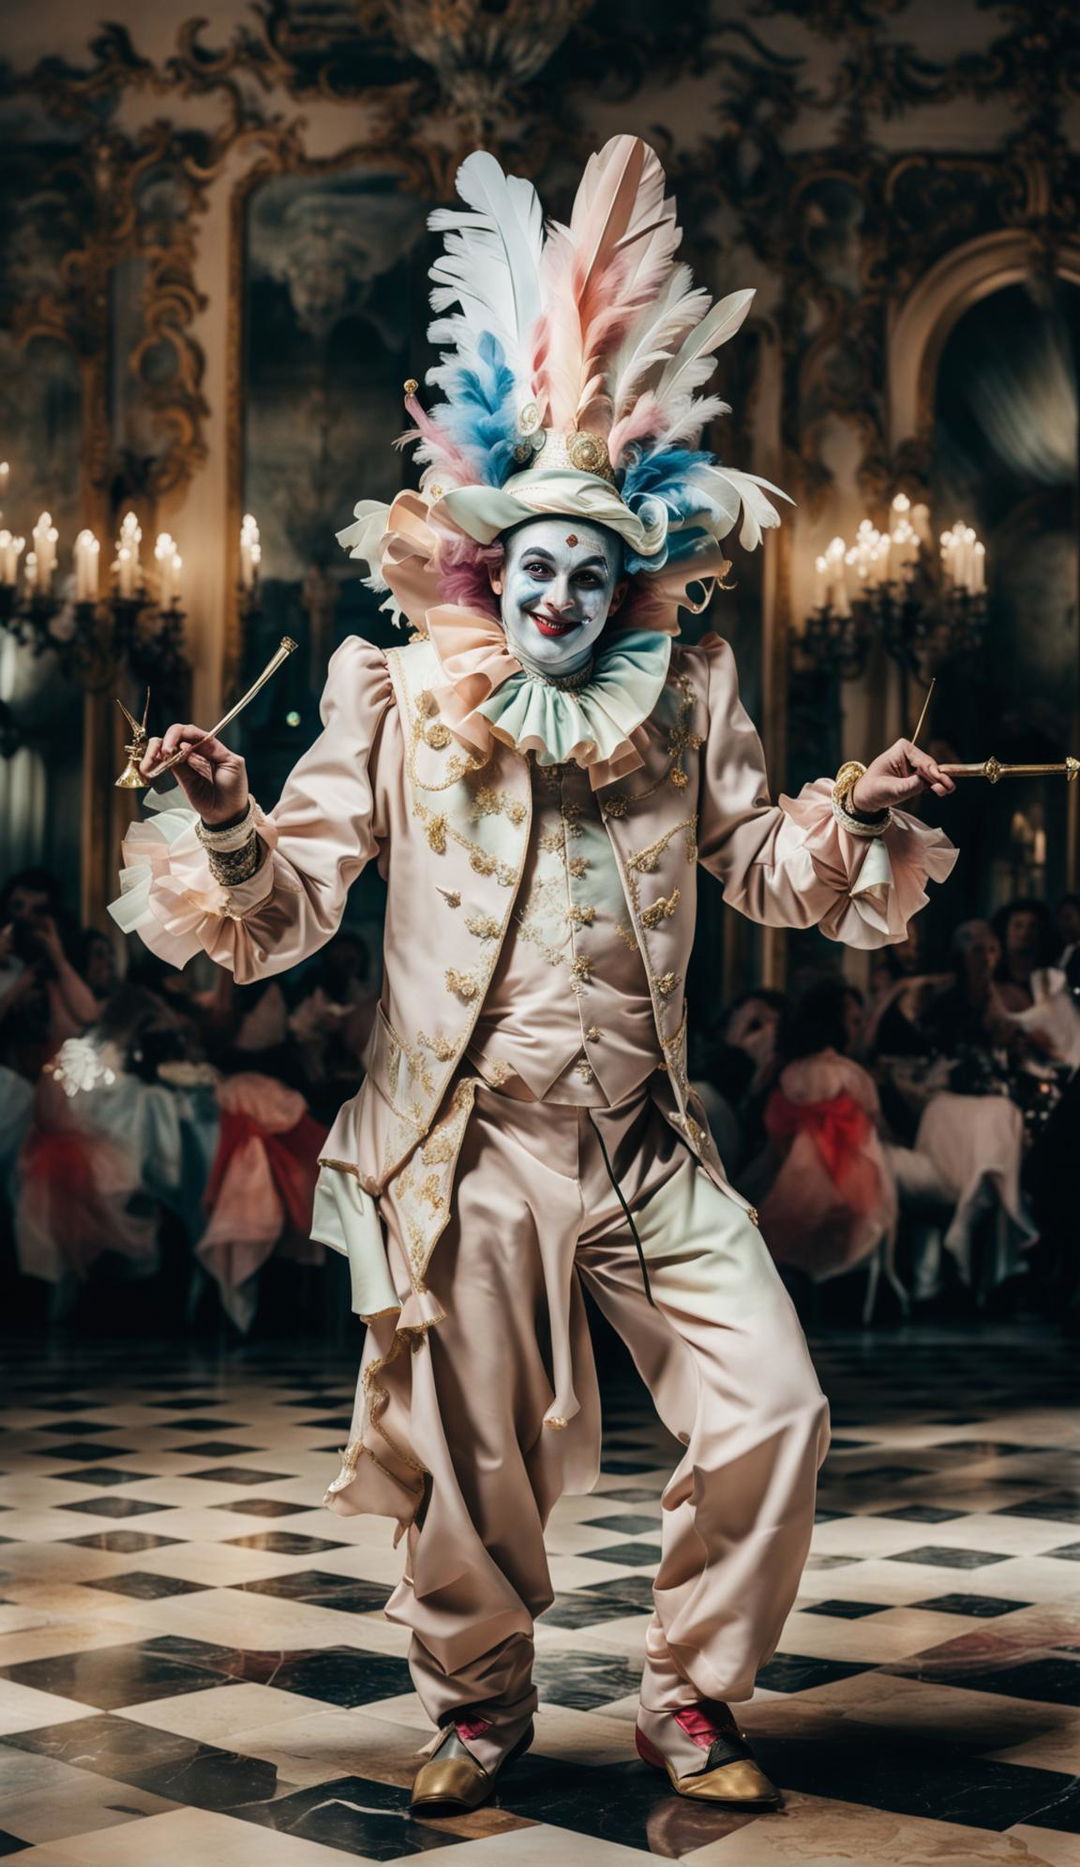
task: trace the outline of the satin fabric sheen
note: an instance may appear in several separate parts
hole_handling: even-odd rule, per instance
[[[665,1424],[687,1449],[663,1492],[662,1553],[647,1641],[642,1703],[657,1711],[711,1698],[744,1700],[775,1646],[797,1588],[812,1527],[816,1474],[827,1444],[827,1410],[792,1306],[758,1230],[707,1177],[646,1094],[615,1111],[520,1104],[481,1087],[460,1156],[453,1217],[430,1269],[428,1295],[443,1315],[409,1353],[390,1316],[372,1320],[363,1360],[354,1428],[375,1453],[327,1503],[341,1514],[389,1506],[406,1526],[408,1554],[404,1579],[387,1605],[388,1616],[411,1629],[410,1665],[418,1694],[436,1724],[464,1708],[493,1719],[492,1756],[502,1755],[536,1708],[531,1679],[534,1619],[553,1599],[542,1532],[559,1495],[591,1489],[598,1472],[599,1398],[583,1297],[586,1287],[627,1343]],[[409,1284],[392,1189],[380,1200],[393,1274],[403,1299]],[[598,1142],[596,1123],[641,1237],[654,1304],[648,1302],[635,1249]]]

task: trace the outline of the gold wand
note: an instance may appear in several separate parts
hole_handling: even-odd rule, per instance
[[[126,761],[124,770],[116,782],[117,788],[142,789],[154,784],[161,775],[183,763],[206,742],[218,736],[246,707],[298,645],[290,638],[284,636],[279,647],[253,684],[216,725],[195,742],[185,744],[158,765],[150,779],[143,778],[139,768],[148,743],[147,722],[150,695],[148,689],[142,722],[137,721],[121,700],[116,701],[133,731],[132,741],[125,747]]]
[[[1080,778],[1080,759],[1070,756],[1059,762],[1045,763],[1001,763],[996,757],[992,756],[980,763],[949,763],[940,765],[940,770],[954,778],[981,777],[995,785],[1002,777],[1026,775],[1035,776],[1064,775],[1068,783]]]

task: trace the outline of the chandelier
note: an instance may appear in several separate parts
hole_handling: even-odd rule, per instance
[[[814,605],[804,623],[798,647],[810,666],[851,680],[864,673],[872,646],[877,640],[905,672],[923,679],[954,657],[976,651],[983,643],[986,621],[986,549],[973,528],[959,521],[939,536],[936,551],[928,507],[899,492],[892,500],[886,528],[880,531],[868,517],[859,523],[852,546],[837,536],[814,562]]]
[[[158,533],[150,562],[142,556],[142,530],[135,512],[128,510],[121,521],[106,589],[102,590],[101,543],[92,530],[80,530],[74,542],[69,571],[59,569],[59,534],[48,511],[41,514],[28,540],[0,526],[0,627],[36,657],[52,653],[63,671],[94,693],[107,688],[125,668],[135,683],[179,700],[191,669],[184,638],[183,559],[171,534]],[[257,521],[247,513],[240,532],[240,601],[246,616],[257,608],[261,549]],[[7,468],[0,462],[0,491],[7,489]]]

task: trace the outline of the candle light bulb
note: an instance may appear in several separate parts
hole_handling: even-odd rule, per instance
[[[240,581],[243,589],[248,592],[254,587],[261,559],[261,547],[259,527],[253,514],[248,513],[243,516],[240,531]]]
[[[99,591],[99,572],[100,544],[92,530],[84,529],[76,537],[74,549],[75,602],[97,602]]]

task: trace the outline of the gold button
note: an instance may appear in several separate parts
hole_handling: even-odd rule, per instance
[[[747,1210],[747,1217],[754,1226],[759,1226],[759,1214],[756,1207],[750,1206]]]
[[[591,1025],[586,1029],[585,1036],[588,1041],[594,1043],[600,1041],[602,1033],[597,1025]]]

